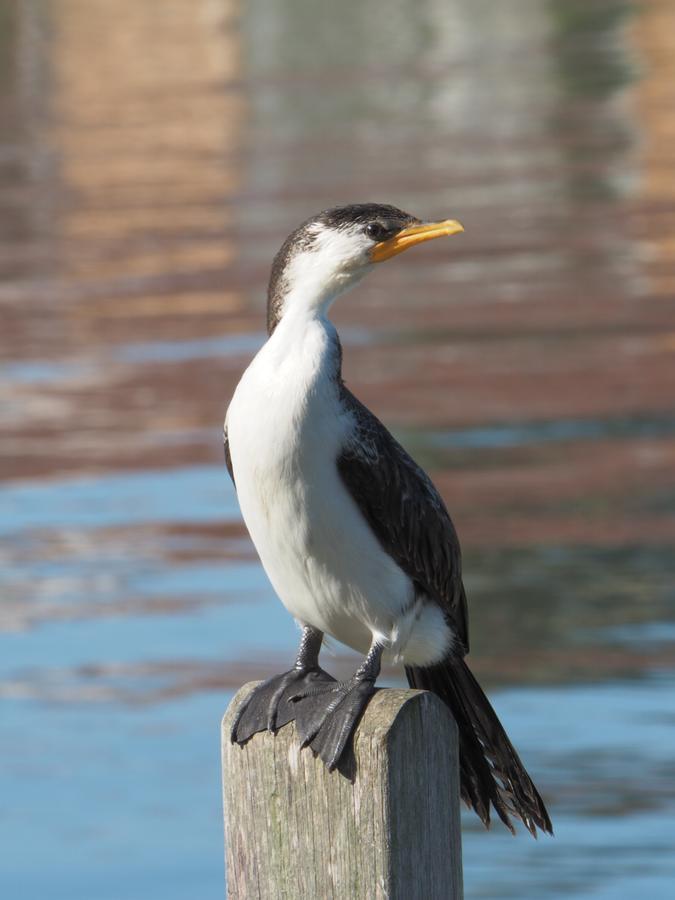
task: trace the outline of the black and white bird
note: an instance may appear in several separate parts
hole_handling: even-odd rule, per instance
[[[464,660],[468,650],[467,608],[458,538],[442,498],[426,474],[380,422],[348,389],[343,381],[341,344],[327,313],[333,301],[371,271],[374,265],[422,242],[464,231],[456,220],[426,223],[392,206],[370,203],[328,209],[305,222],[287,238],[273,262],[268,294],[267,321],[269,338],[241,377],[227,412],[224,433],[226,463],[235,485],[242,515],[269,579],[282,602],[303,629],[295,667],[262,683],[236,713],[231,740],[243,743],[260,730],[275,731],[293,719],[304,745],[310,745],[330,769],[338,766],[349,739],[374,689],[383,658],[403,663],[410,686],[434,692],[448,705],[459,727],[461,792],[464,799],[489,826],[491,806],[512,831],[511,815],[520,818],[533,835],[538,828],[551,833],[551,823],[544,804],[490,704]],[[319,653],[325,634],[365,655],[363,662],[348,681],[338,682],[319,666]]]

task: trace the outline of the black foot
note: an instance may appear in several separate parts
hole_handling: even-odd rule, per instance
[[[231,741],[243,744],[256,733],[267,730],[274,733],[296,717],[297,706],[289,702],[291,697],[305,690],[312,690],[318,686],[337,683],[333,677],[319,667],[309,669],[294,669],[280,675],[274,676],[258,686],[242,704],[237,713],[231,731]]]
[[[319,755],[330,771],[337,768],[344,750],[370,698],[375,691],[375,681],[370,679],[353,678],[346,682],[318,683],[290,694],[289,698],[295,707],[296,729],[304,747],[308,745]]]

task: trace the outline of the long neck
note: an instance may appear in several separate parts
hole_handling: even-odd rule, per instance
[[[365,266],[349,271],[338,265],[328,265],[327,259],[312,251],[298,252],[292,255],[284,255],[285,251],[283,247],[273,264],[268,291],[267,318],[268,334],[272,334],[283,318],[296,313],[321,319],[325,318],[331,305],[338,296],[355,285],[363,276],[367,270]]]
[[[342,349],[338,334],[333,324],[327,317],[325,309],[289,304],[285,312],[273,329],[265,348],[281,377],[288,368],[302,369],[311,377],[310,373],[320,371],[326,376],[340,380],[342,376]]]
[[[327,321],[327,314],[333,302],[347,286],[337,280],[326,284],[314,273],[305,273],[305,277],[293,279],[292,288],[283,277],[271,285],[268,295],[267,318],[268,334],[272,334],[282,320],[289,318],[296,322],[314,320]],[[306,277],[314,274],[316,277]]]

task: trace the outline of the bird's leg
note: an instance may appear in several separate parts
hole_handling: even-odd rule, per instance
[[[272,677],[255,688],[242,704],[237,712],[231,731],[231,741],[243,744],[255,733],[266,730],[273,732],[295,718],[296,706],[289,702],[290,697],[304,690],[311,690],[317,685],[337,682],[319,666],[319,654],[323,639],[323,632],[308,626],[304,626],[295,666],[288,672]]]
[[[325,763],[330,771],[337,767],[344,750],[370,698],[375,691],[375,683],[380,671],[383,648],[374,640],[364,661],[351,678],[344,682],[326,682],[310,685],[288,697],[297,708],[295,716],[296,728],[304,746],[309,745]]]

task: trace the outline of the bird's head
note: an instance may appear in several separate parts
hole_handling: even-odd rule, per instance
[[[309,314],[324,312],[336,297],[359,281],[375,264],[390,258],[422,242],[463,231],[461,224],[454,220],[425,222],[390,205],[367,203],[333,208],[324,211],[306,221],[288,236],[274,260],[268,291],[268,330],[270,335],[282,317],[293,310]]]

